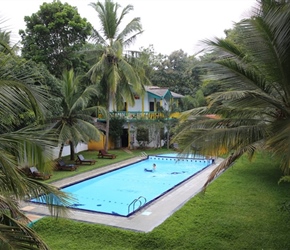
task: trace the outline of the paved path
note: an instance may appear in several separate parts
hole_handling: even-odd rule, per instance
[[[217,159],[215,164],[210,166],[185,182],[172,190],[149,205],[129,217],[123,217],[98,213],[88,212],[77,210],[69,209],[68,218],[91,223],[97,223],[131,230],[145,232],[149,232],[159,225],[180,208],[190,199],[202,190],[202,188],[212,170],[221,162],[221,159]],[[120,163],[113,164],[109,166],[99,169],[80,174],[76,176],[72,177],[52,183],[55,186],[60,187],[74,183],[77,181],[117,168],[121,167],[142,159],[137,157]],[[28,203],[22,202],[22,211],[26,212],[28,216],[50,216],[48,209],[43,205],[32,203]]]

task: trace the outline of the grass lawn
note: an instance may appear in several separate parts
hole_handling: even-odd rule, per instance
[[[290,240],[289,236],[290,226],[290,211],[284,208],[285,201],[290,203],[290,183],[278,183],[281,173],[271,156],[259,154],[255,160],[251,163],[245,158],[240,159],[235,165],[224,173],[209,186],[205,194],[200,194],[194,197],[162,224],[149,233],[134,232],[107,226],[72,221],[65,219],[44,218],[36,222],[33,227],[53,250],[61,250],[66,249],[75,250],[84,249],[88,250],[103,249],[153,249],[178,249],[182,250],[189,249],[212,249],[216,250],[251,249],[277,250],[290,249]]]

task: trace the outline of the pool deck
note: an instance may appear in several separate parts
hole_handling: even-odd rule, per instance
[[[157,199],[144,208],[129,217],[125,217],[82,211],[81,210],[69,209],[69,213],[66,217],[74,220],[92,223],[102,224],[134,231],[145,232],[149,232],[158,226],[179,209],[190,199],[201,191],[203,186],[212,170],[220,163],[222,159],[216,159],[215,164],[211,165],[191,178],[158,199]],[[133,163],[142,159],[139,157],[135,157],[135,158],[110,165],[106,167],[87,172],[52,183],[55,186],[59,188],[102,173]],[[30,202],[21,202],[21,210],[27,215],[30,220],[34,221],[45,216],[51,216],[46,206]]]

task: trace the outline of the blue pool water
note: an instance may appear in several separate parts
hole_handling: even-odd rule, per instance
[[[150,156],[146,159],[130,165],[83,181],[63,188],[62,191],[70,193],[77,199],[77,203],[74,204],[73,208],[90,211],[116,215],[125,216],[129,216],[139,209],[147,205],[151,202],[194,175],[211,164],[210,160],[187,158],[178,159],[168,155],[165,157],[161,156]],[[151,170],[154,162],[157,165],[156,172],[148,172],[143,170],[146,168]]]

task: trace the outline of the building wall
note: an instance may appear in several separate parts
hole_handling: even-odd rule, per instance
[[[140,111],[138,112],[142,111],[142,99],[140,96],[140,99],[135,99],[135,105],[133,106],[128,105],[128,110],[126,111]]]
[[[152,119],[157,119],[162,116],[162,113],[156,111],[158,106],[157,103],[160,103],[160,106],[165,110],[169,110],[170,103],[175,100],[170,96],[172,95],[167,94],[163,97],[146,92],[143,97],[135,97],[135,105],[133,106],[127,105],[126,110],[127,112],[133,112],[127,115],[129,119],[134,118],[141,118],[132,113],[135,112],[145,112],[146,116],[145,118]],[[129,121],[131,122],[124,125],[124,129],[128,129],[128,148],[138,148],[139,146],[138,142],[136,139],[136,134],[137,128],[133,128],[135,127],[134,121]],[[159,147],[164,145],[164,141],[157,138],[153,141],[147,144],[148,147]],[[98,142],[93,144],[90,143],[89,148],[91,150],[97,150],[103,148],[104,144],[102,142]],[[150,102],[156,103],[154,105],[155,113],[147,113],[150,109]],[[176,118],[179,116],[179,112],[171,115],[171,118]],[[112,103],[111,101],[110,111],[113,111]],[[113,148],[115,147],[110,147]]]
[[[97,151],[105,148],[105,136],[106,135],[102,134],[99,141],[90,141],[88,144],[88,150]],[[115,146],[113,141],[111,140],[109,140],[109,143],[108,148],[110,149],[114,149]]]
[[[143,110],[145,112],[149,112],[150,104],[150,102],[161,102],[161,106],[166,110],[168,110],[170,100],[162,99],[158,99],[151,97],[149,97],[148,92],[146,92],[143,98],[144,99]],[[130,112],[141,112],[142,110],[142,97],[139,97],[139,99],[135,99],[135,105],[133,106],[128,105],[127,107],[127,111]],[[113,111],[114,109],[111,101],[110,106],[110,111]]]
[[[83,151],[88,150],[88,144],[84,143],[79,143],[75,148],[75,153],[77,153]],[[70,145],[65,145],[63,149],[62,154],[61,156],[63,157],[69,155],[70,155]],[[60,145],[59,147],[56,147],[52,148],[53,158],[53,159],[57,159],[59,154],[60,149]]]

